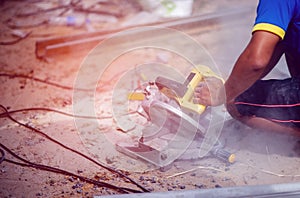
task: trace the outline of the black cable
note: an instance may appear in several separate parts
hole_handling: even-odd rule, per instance
[[[96,10],[81,8],[83,7],[76,7],[75,6],[74,11],[85,13],[87,14],[92,13],[96,14],[105,15],[114,16],[118,18],[123,17],[123,13],[115,12],[108,10],[104,10],[94,9]]]
[[[0,150],[1,156],[0,160],[0,164],[4,161],[5,157],[5,154],[3,150],[1,148]],[[1,144],[1,143],[0,142],[0,144]]]
[[[9,28],[15,29],[26,28],[30,28],[37,27],[43,25],[45,25],[49,23],[49,19],[47,19],[37,23],[28,25],[22,25],[10,24],[11,19],[9,20],[7,20],[6,23]]]
[[[32,80],[42,83],[57,87],[63,89],[69,90],[84,91],[93,91],[93,89],[77,88],[72,87],[59,84],[52,82],[51,82],[34,77],[22,74],[12,74],[4,73],[0,73],[0,76],[4,77],[15,78],[23,78]]]
[[[18,28],[30,28],[39,26],[49,24],[51,20],[49,18],[47,19],[46,19],[34,24],[27,25],[21,24],[23,25],[17,25],[13,23],[11,23],[12,19],[9,19],[5,21],[8,27],[15,29]],[[59,17],[63,15],[67,12],[73,7],[69,5],[65,5],[67,6],[62,6],[58,8],[59,7],[54,8],[50,8],[49,11],[51,11],[64,8],[64,10],[56,16],[58,16]],[[45,13],[43,12],[48,12],[48,10],[41,10],[43,11],[38,11],[38,13],[28,13],[27,16],[32,16],[36,14],[40,14],[40,12]],[[26,18],[26,14],[21,14],[17,17],[25,17],[21,15],[24,15]],[[54,10],[51,10],[52,9]]]
[[[76,118],[93,119],[110,119],[113,117],[111,116],[100,116],[102,117],[95,116],[91,116],[77,115],[61,111],[49,108],[39,107],[35,107],[31,108],[27,108],[15,110],[10,111],[3,113],[0,114],[0,118],[2,117],[6,117],[7,112],[9,115],[20,112],[29,111],[48,111],[53,112],[67,116]]]
[[[1,40],[0,45],[12,45],[17,43],[27,38],[32,32],[30,32],[26,33],[23,37],[20,37],[14,40],[10,41],[2,41]]]
[[[12,121],[20,125],[37,133],[41,135],[47,139],[70,151],[79,155],[90,161],[99,166],[105,169],[117,174],[122,177],[125,178],[135,185],[141,189],[145,192],[149,192],[149,190],[148,190],[139,184],[129,177],[119,171],[116,170],[110,167],[104,165],[100,163],[88,156],[76,150],[71,148],[56,140],[49,136],[43,132],[37,129],[22,123],[13,118],[9,113],[6,108],[2,105],[0,105],[0,106],[4,111],[6,115],[6,117],[10,119]]]
[[[68,5],[60,5],[62,6],[51,7],[53,8],[39,10],[34,12],[26,13],[21,13],[16,15],[16,17],[25,17],[37,15],[41,14],[45,14],[46,12],[50,12],[55,11],[59,9],[63,9],[70,8],[70,6]]]
[[[53,112],[67,116],[76,118],[93,119],[111,119],[114,117],[112,116],[92,116],[78,115],[65,112],[54,109],[41,107],[33,107],[31,108],[18,109],[16,110],[8,111],[9,114],[20,113],[18,112],[33,111],[46,111]],[[5,117],[7,113],[6,112],[4,113],[0,113],[0,118]],[[127,113],[123,115],[126,115],[136,113],[136,111],[131,111]]]
[[[0,142],[0,146],[14,157],[20,160],[25,163],[22,163],[7,159],[4,158],[5,152],[1,149],[0,149],[2,156],[0,163],[3,161],[17,165],[25,167],[29,167],[41,170],[57,173],[65,175],[74,177],[79,179],[82,181],[96,185],[100,187],[106,187],[112,189],[117,190],[123,193],[133,192],[134,193],[140,193],[142,192],[134,189],[133,189],[116,186],[108,183],[95,180],[72,173],[65,170],[53,167],[40,164],[37,164],[29,161],[19,156],[12,151],[1,143]]]

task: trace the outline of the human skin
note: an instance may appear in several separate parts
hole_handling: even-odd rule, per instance
[[[253,33],[250,41],[243,52],[241,54],[235,64],[231,73],[224,86],[220,85],[220,80],[216,79],[215,80],[211,79],[207,80],[199,85],[195,90],[194,98],[194,102],[208,106],[215,106],[225,104],[229,113],[230,113],[232,117],[251,127],[272,131],[281,132],[290,132],[288,133],[299,135],[300,129],[296,128],[286,127],[266,119],[253,116],[249,117],[240,115],[234,103],[235,98],[246,90],[258,80],[261,79],[273,69],[282,55],[283,51],[280,45],[280,37],[272,33],[265,31],[257,31]]]

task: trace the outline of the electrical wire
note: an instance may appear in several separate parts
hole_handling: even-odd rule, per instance
[[[50,12],[55,11],[61,9],[71,8],[70,7],[69,5],[61,5],[59,6],[54,7],[47,9],[39,10],[34,12],[26,13],[21,13],[16,15],[16,17],[26,17],[33,16],[41,14],[45,14],[46,12]]]
[[[114,117],[110,116],[92,116],[78,115],[65,112],[49,108],[39,107],[35,107],[31,108],[27,108],[21,109],[16,110],[8,111],[8,114],[14,114],[19,112],[34,111],[46,111],[53,112],[67,116],[76,118],[93,119],[110,119]],[[2,117],[6,117],[7,112],[0,114],[0,118]]]
[[[5,157],[5,154],[3,150],[1,148],[0,150],[1,156],[0,160],[0,164],[4,161]],[[0,144],[1,144],[1,143],[0,142]]]
[[[12,45],[17,43],[27,38],[32,32],[30,32],[26,33],[23,37],[20,37],[14,40],[10,41],[2,41],[1,40],[0,45]]]
[[[103,182],[95,180],[72,173],[65,170],[53,167],[35,163],[29,161],[19,156],[1,143],[0,142],[0,147],[4,149],[5,150],[0,149],[1,154],[1,158],[0,162],[1,164],[4,160],[5,161],[12,164],[18,165],[24,167],[28,167],[46,171],[57,173],[65,175],[74,177],[79,179],[82,181],[96,185],[100,187],[106,187],[112,189],[117,190],[123,193],[130,193],[128,192],[137,193],[142,193],[141,191],[129,188],[126,188],[113,185],[106,182]],[[5,154],[4,150],[6,151],[14,157],[23,162],[25,163],[22,163],[8,159],[5,158]]]
[[[130,181],[130,182],[138,187],[145,192],[149,192],[149,190],[148,190],[142,186],[126,175],[119,171],[115,170],[115,169],[104,165],[100,163],[88,156],[76,150],[69,147],[58,141],[41,131],[35,128],[20,122],[15,119],[11,116],[6,108],[2,105],[0,105],[0,108],[2,108],[4,112],[0,115],[4,115],[5,113],[5,117],[18,124],[19,125],[31,130],[35,132],[49,140],[66,149],[72,152],[77,154],[82,157],[99,166],[107,170],[117,174],[122,177]]]
[[[4,73],[0,73],[1,78],[2,77],[15,78],[23,78],[28,79],[42,83],[57,87],[63,89],[69,90],[84,91],[93,91],[93,89],[78,88],[70,87],[72,86],[67,86],[52,82],[49,82],[49,81],[34,77],[22,74],[12,74]]]
[[[14,74],[4,73],[0,73],[0,77],[17,78],[23,78],[31,80],[42,83],[53,86],[63,89],[68,90],[81,91],[85,91],[89,92],[90,91],[94,91],[94,89],[78,88],[76,88],[69,86],[62,85],[54,82],[49,82],[49,81],[34,77],[29,75],[21,74]],[[116,81],[117,78],[125,72],[123,71],[120,72],[116,74],[111,78],[109,80],[105,81],[106,83],[103,83],[104,84],[101,88],[101,90],[103,90],[105,89],[105,85],[107,86],[108,84],[107,83],[109,82],[113,82]],[[97,90],[99,90],[98,87]]]
[[[81,4],[80,6],[81,0],[71,0],[71,2],[67,5],[61,5],[54,7],[46,9],[38,10],[34,12],[17,14],[16,17],[22,18],[27,17],[39,15],[54,11],[60,10],[62,9],[61,13],[56,16],[60,17],[64,15],[64,14],[70,10],[88,14],[89,13],[102,14],[106,15],[110,15],[118,17],[122,17],[123,13],[108,11],[110,10],[93,10],[85,8],[83,8]],[[7,19],[6,24],[11,28],[25,28],[36,27],[41,25],[45,25],[51,23],[51,20],[49,19],[42,20],[41,22],[35,24],[25,25],[19,25],[12,23],[12,19]]]
[[[34,15],[44,13],[50,11],[56,10],[64,8],[64,10],[57,15],[59,17],[63,15],[71,9],[73,5],[71,5],[74,1],[72,0],[70,4],[63,7],[64,6],[52,8],[51,7],[48,11],[47,9],[45,10],[37,11],[37,13],[33,13],[21,14],[20,13],[18,17],[34,16]],[[5,21],[8,27],[13,28],[30,28],[39,26],[49,24],[51,20],[49,18],[44,20],[43,20],[37,23],[28,25],[19,25],[12,22],[12,19],[9,19]]]
[[[12,19],[6,21],[8,27],[13,29],[28,28],[39,27],[37,26],[45,25],[49,23],[49,19],[44,20],[34,24],[24,25],[20,25],[14,24],[10,22],[11,20]]]
[[[16,110],[8,111],[9,114],[13,114],[21,112],[34,111],[46,111],[53,112],[67,116],[75,118],[92,119],[100,119],[98,120],[105,119],[111,119],[114,117],[112,116],[94,116],[78,115],[65,112],[54,109],[41,107],[34,107],[30,108],[25,108]],[[127,113],[122,115],[124,115],[133,114],[137,112],[135,111],[130,111]],[[6,117],[6,113],[7,115],[6,111],[5,113],[0,113],[0,118],[2,117]]]

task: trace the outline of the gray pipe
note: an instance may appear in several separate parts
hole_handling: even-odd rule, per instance
[[[285,197],[294,198],[300,198],[300,183],[288,183],[286,184],[282,184],[260,185],[250,186],[230,187],[224,188],[206,189],[196,190],[182,191],[160,192],[151,193],[131,194],[118,195],[102,196],[100,197],[111,198],[154,198],[152,197],[159,198],[190,198],[194,197],[196,198],[200,197],[207,198],[231,198],[235,197],[242,198],[250,197],[269,198],[269,197],[274,198],[281,198]],[[101,196],[95,196],[96,198]]]

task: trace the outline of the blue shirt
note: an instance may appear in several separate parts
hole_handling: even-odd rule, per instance
[[[288,48],[296,53],[299,59],[300,53],[300,0],[260,0],[257,9],[257,15],[255,23],[253,28],[253,32],[260,30],[265,31],[271,32],[277,35],[282,39],[284,43]]]

